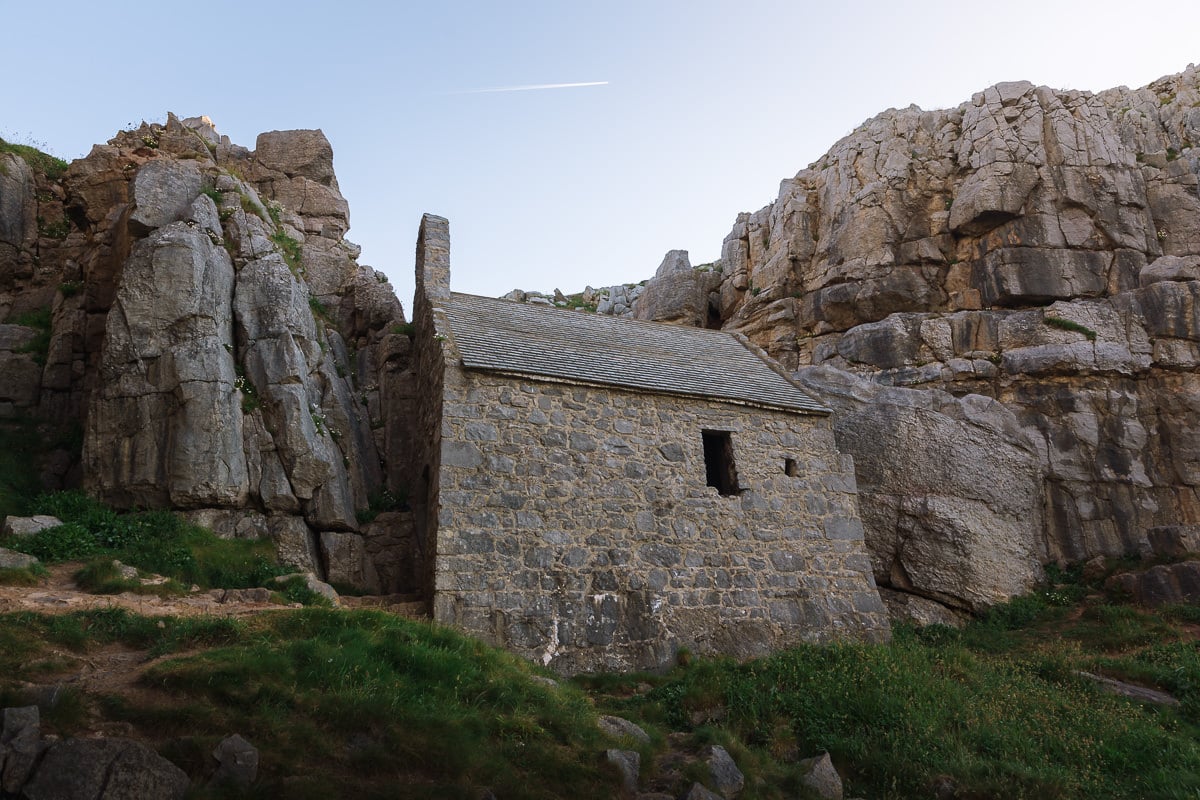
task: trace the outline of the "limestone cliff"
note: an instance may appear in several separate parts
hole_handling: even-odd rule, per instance
[[[44,482],[52,486],[79,484],[116,507],[174,507],[229,535],[272,535],[285,558],[337,580],[377,590],[381,585],[358,519],[373,495],[405,485],[403,403],[380,403],[380,388],[404,382],[410,340],[399,331],[404,312],[382,273],[357,264],[358,248],[343,237],[349,226],[347,203],[338,190],[331,147],[320,130],[260,134],[254,152],[233,144],[202,117],[181,121],[171,115],[166,123],[123,132],[58,175],[33,170],[17,155],[0,156],[0,320],[0,360],[7,376],[0,390],[0,416],[31,415],[58,427],[82,426],[82,452],[64,446],[51,460]],[[375,525],[366,532],[385,539],[394,532]]]
[[[1200,192],[1200,69],[1191,67],[1138,90],[1119,88],[1101,92],[1058,91],[1024,82],[997,84],[952,110],[889,109],[860,126],[811,166],[781,184],[777,200],[753,214],[741,214],[723,245],[720,284],[709,300],[723,327],[745,333],[802,376],[839,410],[839,445],[856,456],[861,500],[879,582],[969,609],[1005,598],[1037,578],[1036,560],[1073,561],[1145,550],[1147,530],[1157,525],[1200,523],[1200,379]],[[668,295],[655,278],[644,297]],[[711,279],[697,272],[696,286]]]

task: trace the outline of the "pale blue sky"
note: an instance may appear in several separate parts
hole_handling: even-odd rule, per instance
[[[57,155],[73,159],[133,122],[206,114],[236,142],[252,148],[259,131],[321,127],[334,146],[336,174],[352,211],[349,238],[363,246],[361,261],[389,273],[407,312],[411,308],[413,247],[421,212],[439,213],[451,221],[453,286],[456,290],[496,296],[512,288],[572,291],[649,277],[668,249],[688,249],[695,264],[715,259],[738,211],[753,211],[774,199],[780,181],[806,166],[862,121],[891,106],[954,106],[994,82],[1024,79],[1058,88],[1098,90],[1117,85],[1139,86],[1200,60],[1200,2],[868,2],[819,4],[778,0],[571,3],[497,2],[205,2],[193,3],[60,2],[37,9],[33,3],[0,0],[6,44],[0,53],[6,79],[0,87],[0,135],[44,144]],[[608,85],[521,92],[463,93],[470,89],[597,81]]]

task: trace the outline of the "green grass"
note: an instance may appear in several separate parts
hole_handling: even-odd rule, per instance
[[[268,540],[221,539],[211,532],[188,523],[173,513],[162,511],[119,513],[76,491],[40,495],[29,505],[29,512],[57,516],[65,524],[8,544],[13,549],[31,554],[48,563],[71,560],[119,560],[138,569],[172,578],[185,586],[194,584],[201,587],[246,588],[264,585],[273,578],[290,570],[275,563],[273,544]]]
[[[237,363],[235,367],[237,376],[235,380],[235,386],[241,394],[241,409],[244,414],[249,414],[261,408],[262,404],[261,396],[253,383],[245,373],[241,365]]]
[[[579,309],[589,312],[595,312],[597,309],[597,304],[585,301],[582,293],[579,293],[566,296],[566,308],[574,310]]]
[[[83,653],[96,645],[115,643],[146,649],[151,657],[202,646],[217,646],[237,641],[246,636],[247,624],[238,619],[222,617],[144,617],[116,607],[58,615],[43,615],[27,612],[0,614],[0,676],[17,679],[31,677],[30,666],[33,659],[53,646],[64,647],[73,652]]]
[[[310,308],[315,320],[319,320],[332,324],[332,318],[330,312],[321,299],[316,296],[310,296],[308,301]]]
[[[294,575],[279,583],[273,583],[272,587],[278,587],[276,593],[280,601],[284,603],[299,603],[305,606],[332,607],[332,602],[326,597],[308,588],[306,579],[298,575]]]
[[[34,329],[35,335],[33,339],[16,352],[31,354],[35,362],[40,365],[44,365],[47,359],[52,330],[52,313],[50,307],[46,307],[28,311],[18,315],[9,320],[10,324],[20,325]]]
[[[261,748],[259,793],[274,797],[286,787],[289,797],[472,797],[471,790],[486,786],[504,798],[612,798],[615,781],[602,764],[600,753],[608,744],[595,726],[596,715],[583,692],[572,687],[551,688],[532,680],[533,670],[527,662],[436,625],[405,620],[382,612],[311,610],[265,614],[248,623],[208,632],[220,642],[204,652],[157,663],[146,673],[144,684],[171,693],[170,708],[138,707],[119,697],[100,702],[105,716],[129,723],[154,740],[172,742],[169,754],[193,774],[208,767],[204,755],[224,734],[236,730]],[[97,627],[98,641],[114,636],[128,645],[176,649],[201,643],[192,623],[169,619],[161,630],[123,612],[106,617],[71,615],[62,621],[26,615],[15,621],[0,615],[0,646],[24,622],[36,636],[67,646],[86,646]],[[25,662],[38,657],[22,644]]]
[[[201,193],[210,198],[219,209],[221,207],[224,197],[224,193],[214,187],[205,187],[201,189]]]
[[[186,594],[189,589],[177,581],[169,579],[165,583],[145,584],[135,578],[127,578],[122,575],[115,559],[100,556],[91,560],[73,576],[77,585],[85,591],[95,594],[118,594],[126,592],[167,597]]]
[[[47,570],[41,564],[34,564],[29,567],[19,568],[0,568],[0,585],[9,586],[21,586],[30,587],[39,585],[47,574]]]
[[[70,165],[64,160],[48,154],[32,146],[12,143],[0,138],[0,153],[12,153],[22,158],[32,170],[43,174],[51,180],[59,180]]]
[[[41,490],[36,466],[44,451],[43,438],[33,421],[24,419],[0,421],[0,517],[11,515],[25,515],[29,513],[31,499]]]
[[[689,731],[695,741],[723,742],[753,776],[743,798],[782,798],[781,788],[794,786],[797,777],[782,753],[816,754],[828,749],[847,784],[847,794],[883,798],[929,798],[935,779],[947,775],[959,786],[959,798],[1194,798],[1200,796],[1200,656],[1196,642],[1174,620],[1191,621],[1193,611],[1155,613],[1113,603],[1066,577],[1040,591],[999,607],[961,630],[938,626],[917,630],[900,626],[890,646],[848,645],[802,647],[741,665],[731,660],[699,660],[652,681],[656,688],[645,694],[599,689],[598,707],[665,729]],[[1078,674],[1081,669],[1170,691],[1183,702],[1179,709],[1149,707],[1106,693]]]
[[[1097,337],[1097,332],[1090,328],[1082,324],[1075,321],[1057,317],[1044,317],[1043,322],[1047,325],[1063,330],[1075,332],[1083,334],[1088,340],[1095,341]]]
[[[268,237],[277,247],[291,271],[298,276],[302,275],[301,255],[302,247],[299,241],[278,229]]]
[[[63,667],[61,651],[84,654],[99,644],[117,642],[158,654],[188,651],[149,668],[143,688],[162,690],[171,702],[143,707],[121,698],[83,698],[110,720],[127,722],[195,777],[208,769],[208,752],[227,732],[237,730],[261,748],[262,768],[255,796],[274,796],[286,786],[290,797],[470,797],[484,785],[505,798],[611,797],[615,783],[597,755],[607,745],[593,726],[596,713],[615,713],[643,725],[653,740],[643,751],[643,774],[654,776],[671,731],[683,732],[688,750],[719,743],[728,749],[748,778],[743,800],[802,797],[797,758],[829,750],[853,797],[930,798],[935,780],[949,778],[962,798],[1196,798],[1200,784],[1200,654],[1188,628],[1200,613],[1188,606],[1152,612],[1114,602],[1072,576],[1051,571],[1052,584],[994,610],[962,629],[898,627],[890,645],[804,646],[752,661],[693,658],[666,674],[588,675],[554,688],[535,682],[530,664],[436,625],[409,621],[380,612],[320,609],[267,613],[248,621],[148,619],[117,610],[48,617],[29,614],[0,615],[0,691]],[[1178,709],[1147,706],[1107,693],[1077,674],[1081,669],[1170,691],[1183,702]],[[705,777],[696,767],[683,770],[683,783]]]
[[[375,520],[380,513],[407,510],[409,506],[406,495],[404,491],[394,493],[386,488],[380,488],[369,493],[367,509],[359,509],[356,513],[357,521],[361,524],[369,523]]]
[[[407,336],[411,339],[414,335],[415,331],[415,327],[413,323],[409,322],[410,323],[397,323],[392,325],[389,329],[390,333],[394,334]]]

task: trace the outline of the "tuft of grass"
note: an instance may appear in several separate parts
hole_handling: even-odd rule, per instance
[[[288,235],[281,230],[276,230],[269,238],[277,247],[292,272],[298,276],[302,274],[301,259],[301,245],[299,241]]]
[[[328,309],[322,301],[317,296],[313,295],[309,297],[309,303],[310,309],[315,319],[323,321],[328,323],[332,323],[332,318]]]
[[[298,603],[305,606],[332,607],[333,603],[326,597],[310,589],[304,577],[295,575],[276,585],[280,587],[276,593],[284,603]]]
[[[410,323],[397,323],[392,325],[389,330],[392,334],[409,336],[410,340],[414,335],[415,331],[415,327],[413,323],[409,322]]]
[[[241,409],[244,414],[249,414],[261,408],[262,402],[261,397],[256,387],[244,371],[241,364],[235,365],[236,375],[234,387],[242,394]]]
[[[201,189],[201,194],[202,194],[208,197],[220,208],[224,198],[224,193],[214,187],[207,187],[207,186]]]
[[[56,181],[60,179],[69,166],[67,162],[29,145],[10,143],[0,137],[0,153],[12,153],[22,158],[33,171],[43,174],[51,180]]]
[[[1063,330],[1075,332],[1083,334],[1090,341],[1095,341],[1097,337],[1097,332],[1090,328],[1082,324],[1075,321],[1057,317],[1044,317],[1043,321],[1046,325]]]
[[[38,229],[39,236],[52,239],[63,240],[68,237],[72,229],[72,225],[69,219],[64,215],[60,220],[53,222],[47,222],[44,217],[39,215],[36,220]]]
[[[268,540],[221,539],[210,531],[194,526],[172,513],[160,510],[129,513],[119,513],[77,491],[41,495],[32,504],[31,512],[54,515],[63,521],[63,525],[11,543],[12,549],[31,554],[48,563],[70,560],[117,559],[138,569],[172,578],[184,585],[197,585],[203,588],[246,588],[264,585],[273,578],[290,571],[274,562],[274,545]]]
[[[44,307],[24,312],[11,319],[9,323],[35,329],[35,336],[26,344],[15,352],[31,354],[37,364],[44,365],[48,356],[52,330],[52,313],[50,307]]]
[[[380,513],[405,510],[409,508],[407,497],[403,491],[394,493],[386,488],[381,488],[371,492],[368,497],[368,507],[355,513],[357,520],[361,525],[374,521]]]
[[[40,564],[35,564],[28,567],[20,568],[0,568],[0,585],[30,587],[39,585],[48,573],[44,566]]]
[[[589,312],[595,312],[598,304],[586,302],[583,297],[582,293],[566,295],[566,308],[574,310],[578,309]]]
[[[169,580],[164,583],[146,584],[137,579],[127,578],[122,575],[114,559],[102,557],[90,561],[73,576],[76,584],[86,591],[96,594],[117,594],[128,592],[136,594],[164,596],[177,596],[187,593],[187,587],[174,580]]]

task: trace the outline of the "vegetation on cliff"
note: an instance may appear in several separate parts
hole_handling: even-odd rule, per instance
[[[42,173],[52,180],[56,180],[61,177],[68,167],[68,163],[64,160],[44,152],[39,148],[29,144],[21,144],[9,142],[0,137],[0,154],[7,153],[12,153],[20,157],[36,172]]]

